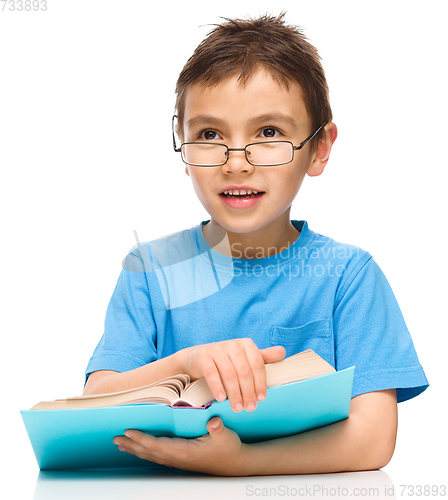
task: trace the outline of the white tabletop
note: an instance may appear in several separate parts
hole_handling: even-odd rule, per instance
[[[41,471],[37,478],[34,500],[69,500],[76,498],[89,499],[130,500],[148,498],[167,499],[176,498],[191,499],[196,498],[231,499],[268,497],[302,497],[306,496],[316,498],[352,496],[371,496],[377,498],[392,498],[386,493],[392,489],[393,484],[387,473],[382,471],[302,476],[270,476],[237,478],[215,477],[179,471],[158,472],[152,471],[91,471],[49,472]]]

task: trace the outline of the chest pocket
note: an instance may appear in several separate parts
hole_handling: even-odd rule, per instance
[[[270,341],[271,345],[282,345],[286,350],[286,357],[308,349],[311,349],[319,355],[334,367],[335,365],[333,336],[329,320],[316,320],[301,326],[292,328],[276,327],[272,327],[270,335]]]

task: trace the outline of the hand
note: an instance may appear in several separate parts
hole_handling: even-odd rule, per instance
[[[260,350],[250,338],[235,339],[192,347],[184,350],[184,364],[185,372],[194,380],[204,377],[215,399],[221,401],[228,398],[233,411],[240,411],[244,408],[248,411],[252,411],[257,407],[257,402],[266,399],[266,378],[265,363],[269,363],[279,361],[285,356],[286,352],[282,346],[275,346]]]
[[[125,430],[125,436],[118,436],[114,438],[114,442],[120,451],[126,452],[148,461],[175,468],[223,476],[244,476],[245,452],[248,445],[243,444],[235,432],[225,427],[219,417],[212,417],[207,424],[207,430],[209,434],[194,439],[155,437],[137,430]]]

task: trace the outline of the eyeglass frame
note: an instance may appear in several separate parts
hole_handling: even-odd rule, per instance
[[[226,149],[226,159],[223,163],[210,165],[201,165],[188,163],[183,159],[183,155],[181,155],[182,160],[185,164],[194,166],[210,168],[211,167],[216,167],[225,165],[228,161],[230,157],[229,151],[244,151],[246,159],[251,166],[257,166],[264,167],[284,165],[290,163],[294,160],[294,151],[300,150],[315,137],[318,132],[328,123],[324,121],[318,129],[309,136],[297,146],[294,146],[291,141],[266,141],[247,144],[244,148],[229,148],[226,144],[210,142],[190,142],[182,143],[178,149],[176,146],[174,124],[174,120],[178,116],[173,114],[172,121],[173,148],[175,152],[182,152],[182,146],[192,144],[207,144],[224,146]],[[289,143],[292,147],[292,157],[290,161],[276,164],[268,165],[255,164],[250,161],[247,154],[247,147],[259,144],[280,143]]]

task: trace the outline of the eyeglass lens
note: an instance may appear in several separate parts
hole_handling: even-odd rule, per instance
[[[246,156],[249,162],[256,165],[274,165],[292,162],[293,154],[293,149],[290,142],[278,142],[272,142],[253,144],[246,147]],[[227,159],[227,146],[220,144],[198,143],[192,144],[183,144],[181,149],[183,160],[187,163],[200,166],[216,165],[216,166],[224,164]]]

